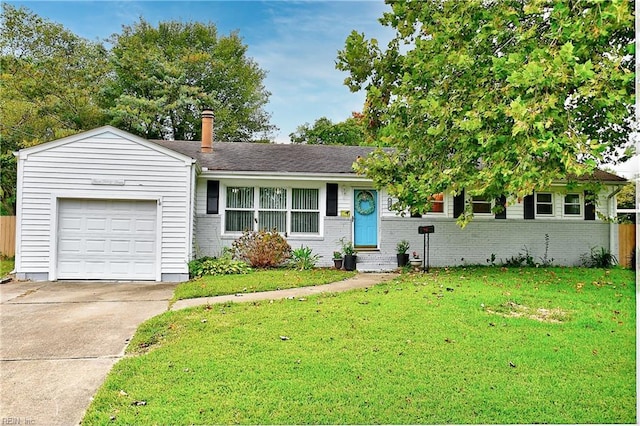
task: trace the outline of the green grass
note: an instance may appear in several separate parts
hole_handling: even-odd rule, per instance
[[[174,300],[242,293],[250,293],[308,286],[325,284],[343,280],[354,276],[356,272],[351,272],[332,269],[319,268],[317,269],[299,271],[288,269],[275,269],[259,270],[243,275],[228,275],[206,276],[187,282],[179,284],[174,293]]]
[[[10,273],[14,268],[14,259],[7,259],[4,258],[0,259],[0,277],[4,277]]]
[[[406,275],[395,281],[364,290],[322,295],[297,300],[206,306],[160,315],[143,324],[129,346],[130,356],[118,362],[95,397],[82,424],[267,424],[584,423],[636,423],[635,350],[635,289],[633,272],[627,270],[462,268],[442,270],[423,275]]]

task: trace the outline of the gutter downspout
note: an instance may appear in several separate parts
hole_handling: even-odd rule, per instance
[[[194,245],[193,243],[195,219],[194,217],[196,213],[195,210],[197,175],[196,167],[197,167],[196,161],[194,158],[189,166],[190,170],[189,183],[189,193],[187,215],[188,213],[188,224],[186,248],[186,261],[187,265],[193,258],[193,249]]]
[[[16,274],[20,271],[22,271],[22,246],[21,242],[22,230],[22,185],[24,173],[24,162],[26,159],[26,155],[21,155],[20,151],[14,151],[13,154],[16,158],[16,165],[17,169],[16,178],[16,209],[15,213],[16,217],[15,242],[14,265],[13,271],[9,272],[12,274]],[[16,278],[23,278],[16,275]]]
[[[610,225],[609,240],[609,251],[611,254],[618,253],[619,248],[617,243],[618,239],[617,228],[616,230],[617,223],[614,222],[617,217],[617,205],[614,205],[613,201],[615,196],[622,190],[624,186],[620,185],[612,192],[607,196],[608,207],[608,211],[616,214],[609,224]]]

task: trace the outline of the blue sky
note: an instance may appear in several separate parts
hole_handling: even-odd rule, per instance
[[[213,22],[221,35],[237,30],[248,48],[248,54],[268,73],[264,83],[271,96],[265,109],[272,115],[271,122],[279,128],[276,137],[276,142],[286,142],[299,125],[310,123],[323,116],[337,122],[349,117],[352,111],[361,111],[365,93],[353,93],[342,83],[347,74],[335,69],[336,52],[343,48],[346,37],[353,30],[364,33],[369,37],[374,37],[384,44],[391,38],[391,30],[380,25],[377,20],[389,7],[381,0],[336,0],[332,1],[314,0],[304,1],[282,0],[209,0],[197,1],[7,1],[16,6],[24,6],[40,16],[61,24],[79,36],[92,40],[102,41],[114,33],[119,33],[123,25],[132,25],[141,17],[153,24],[169,20]]]
[[[349,117],[352,111],[361,111],[365,93],[353,93],[342,83],[347,74],[334,69],[337,51],[343,48],[346,37],[353,30],[364,32],[367,37],[375,37],[383,47],[392,37],[392,30],[379,24],[378,19],[389,7],[381,0],[213,0],[191,1],[7,1],[16,6],[23,5],[42,17],[61,24],[79,36],[92,40],[104,40],[114,33],[119,33],[123,25],[132,25],[141,17],[154,24],[160,21],[172,20],[213,22],[222,35],[237,30],[248,47],[248,53],[267,74],[264,85],[272,93],[265,109],[271,114],[271,123],[279,128],[275,135],[276,142],[288,142],[290,134],[300,125],[313,122],[323,116],[337,122]],[[625,164],[612,167],[616,172],[629,178],[639,174],[640,160],[638,155]]]

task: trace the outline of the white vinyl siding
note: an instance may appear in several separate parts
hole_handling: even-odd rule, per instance
[[[188,274],[187,264],[189,255],[189,220],[191,165],[190,159],[162,148],[115,129],[111,130],[105,128],[68,138],[69,142],[61,143],[54,142],[21,152],[19,159],[21,197],[19,201],[20,217],[16,269],[18,273],[48,274],[55,265],[55,231],[58,199],[74,198],[152,200],[159,202],[160,217],[158,223],[159,274]]]

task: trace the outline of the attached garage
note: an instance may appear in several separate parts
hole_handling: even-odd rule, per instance
[[[58,206],[57,252],[57,278],[62,279],[116,279],[154,280],[156,276],[157,254],[157,202],[152,200],[130,200],[60,199]]]
[[[16,229],[16,276],[20,279],[43,280],[59,280],[180,281],[188,280],[188,263],[190,259],[194,216],[192,212],[196,166],[193,158],[109,126],[17,151],[18,164],[17,218]]]

